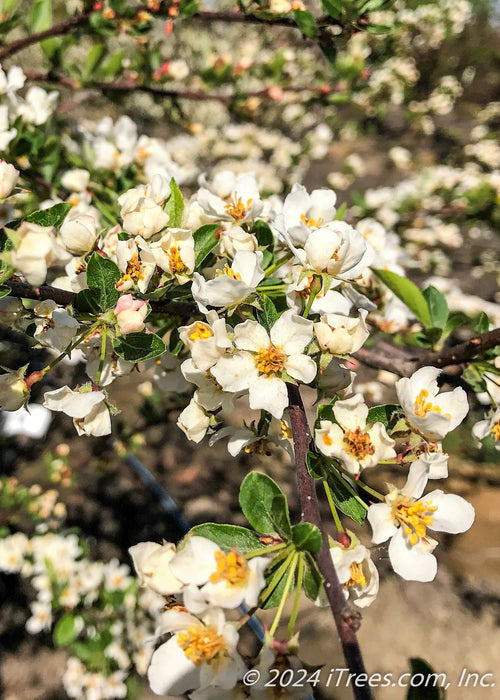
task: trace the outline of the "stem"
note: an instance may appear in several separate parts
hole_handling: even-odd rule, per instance
[[[270,636],[273,638],[282,615],[285,604],[287,600],[290,588],[292,584],[299,556],[298,552],[292,553],[292,558],[283,592],[275,617],[269,632]]]
[[[367,485],[363,482],[358,479],[354,482],[361,487],[361,488],[377,498],[378,500],[382,501],[386,500],[385,499],[384,495],[372,488]],[[346,483],[347,487],[357,499],[361,503],[366,510],[368,507],[356,492],[350,483]],[[352,480],[353,476],[350,472],[337,463],[335,467],[341,472],[351,480]]]
[[[293,256],[293,253],[291,251],[286,253],[283,257],[278,260],[266,269],[265,273],[265,277],[269,277],[272,274],[284,264],[290,260]]]
[[[287,543],[279,543],[279,544],[255,550],[249,552],[244,555],[245,559],[250,559],[259,556],[265,555],[273,552],[278,551],[287,547]]]
[[[328,500],[333,518],[338,532],[344,532],[344,529],[340,520],[332,495],[331,490],[325,478],[322,482]]]
[[[287,384],[292,432],[294,441],[298,488],[302,520],[316,525],[322,533],[323,543],[320,551],[315,557],[318,568],[324,579],[324,587],[343,649],[345,660],[350,671],[355,677],[366,673],[363,660],[355,631],[356,625],[347,608],[343,590],[341,586],[330,554],[328,537],[322,525],[314,482],[307,469],[306,456],[312,442],[312,438],[299,388],[292,384]],[[360,687],[356,684],[351,685],[356,700],[372,700],[371,689],[366,685]]]
[[[322,288],[321,279],[316,276],[313,276],[313,280],[310,286],[309,291],[309,295],[303,315],[305,319],[307,318],[315,298]]]
[[[289,622],[288,629],[289,636],[292,636],[294,631],[300,603],[300,597],[302,589],[303,578],[304,572],[304,554],[299,555],[297,580],[296,589],[293,606]]]
[[[104,365],[105,359],[106,350],[107,332],[107,326],[104,324],[101,331],[101,349],[99,365],[98,370],[96,376],[96,384],[99,385]]]

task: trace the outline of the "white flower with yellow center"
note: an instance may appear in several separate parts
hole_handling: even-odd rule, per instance
[[[231,410],[233,407],[233,402],[234,394],[223,391],[221,387],[211,373],[210,369],[202,370],[196,367],[192,359],[187,359],[182,363],[181,368],[182,373],[185,379],[189,382],[196,385],[195,399],[200,406],[207,411],[214,411],[221,407],[225,410]]]
[[[238,251],[242,250],[254,252],[258,249],[259,245],[256,236],[246,231],[240,226],[236,225],[232,225],[228,222],[223,225],[220,232],[219,241],[219,250],[220,254],[233,258]]]
[[[223,198],[204,187],[200,188],[197,195],[198,202],[206,214],[219,220],[226,221],[231,221],[238,224],[257,218],[265,206],[261,200],[255,177],[252,173],[242,174],[235,177],[233,173],[226,171],[219,174],[218,183],[221,193],[230,188],[229,195]],[[222,181],[227,180],[226,188]]]
[[[170,187],[168,181],[160,175],[156,175],[148,186],[142,185],[127,191],[117,199],[121,207],[121,216],[123,220],[123,227],[126,232],[132,235],[140,235],[146,240],[166,227],[169,221],[169,217],[163,210],[163,205],[170,193]]]
[[[176,554],[176,547],[173,543],[165,542],[161,545],[154,542],[143,542],[129,548],[129,553],[132,559],[135,570],[137,574],[140,586],[148,588],[160,595],[173,595],[182,592],[184,585],[171,571],[170,564],[173,558]]]
[[[157,265],[169,275],[176,278],[179,284],[184,284],[190,279],[195,265],[194,239],[191,230],[176,228],[169,228],[161,238],[160,240],[151,244],[151,250]]]
[[[475,515],[473,506],[459,496],[452,494],[445,494],[440,490],[435,490],[421,498],[427,482],[427,465],[418,459],[411,467],[406,485],[400,490],[391,484],[384,503],[373,504],[369,508],[367,516],[373,531],[373,544],[380,544],[391,538],[388,550],[389,558],[395,572],[404,579],[426,582],[434,579],[437,569],[437,562],[432,552],[438,543],[427,535],[427,529],[455,534],[464,532],[472,526]]]
[[[190,350],[193,362],[196,367],[201,370],[207,370],[215,364],[232,346],[231,340],[228,337],[228,328],[224,318],[219,318],[217,312],[213,310],[208,312],[206,316],[208,322],[196,321],[188,326],[183,326],[179,328],[179,336],[184,345]]]
[[[263,258],[262,251],[251,252],[247,251],[237,251],[231,265],[226,263],[223,267],[217,270],[214,278],[207,281],[203,276],[195,271],[192,287],[192,294],[199,308],[203,313],[207,313],[207,307],[211,306],[218,307],[229,307],[234,306],[242,302],[255,292],[258,285],[266,275],[261,266]]]
[[[472,430],[473,435],[479,443],[488,436],[494,440],[495,449],[500,450],[500,409],[495,410],[489,417],[475,424]]]
[[[366,318],[368,311],[361,309],[359,312],[359,317],[355,318],[344,315],[332,313],[325,314],[321,316],[320,321],[314,324],[314,331],[321,350],[326,351],[332,354],[346,354],[355,352],[360,349],[368,337],[369,333],[366,323]]]
[[[55,229],[51,227],[43,227],[33,223],[23,221],[16,233],[17,244],[11,255],[12,265],[23,274],[28,282],[34,286],[39,286],[46,281],[48,267],[54,264],[64,264],[70,260],[70,254],[56,241]]]
[[[210,423],[210,418],[207,413],[198,401],[196,393],[186,408],[180,414],[177,421],[177,425],[184,433],[188,439],[196,443],[201,442],[208,430]]]
[[[151,249],[145,241],[140,236],[136,236],[135,239],[121,240],[117,240],[115,253],[118,266],[122,273],[122,277],[116,284],[116,288],[121,292],[126,292],[131,289],[135,289],[144,294],[146,292],[156,267],[156,260]]]
[[[343,467],[354,475],[359,474],[362,469],[375,466],[381,461],[396,458],[394,447],[395,441],[389,437],[384,426],[381,422],[376,422],[367,426],[368,408],[364,402],[361,394],[356,394],[348,399],[336,402],[333,406],[333,411],[336,423],[326,420],[320,421],[320,428],[315,430],[315,443],[322,454],[339,460]]]
[[[199,617],[177,610],[169,610],[161,615],[159,634],[172,633],[172,637],[158,648],[153,654],[148,672],[148,677],[151,689],[159,695],[182,696],[188,691],[211,686],[217,686],[226,689],[234,687],[246,668],[237,651],[238,635],[235,624],[226,621],[222,608],[211,608]]]
[[[371,559],[370,551],[351,533],[349,533],[351,541],[350,545],[346,547],[338,541],[331,542],[330,553],[339,581],[343,588],[347,600],[350,596],[357,607],[367,607],[372,604],[377,595],[379,587],[379,577],[377,568]]]
[[[463,420],[467,414],[469,408],[466,393],[460,386],[449,392],[439,393],[439,388],[436,380],[442,370],[434,367],[422,367],[409,378],[402,378],[396,382],[396,392],[408,422],[413,430],[429,440],[438,441],[443,439],[447,433],[455,429]]]
[[[292,243],[297,246],[302,246],[306,243],[311,231],[333,221],[336,211],[335,205],[337,197],[334,191],[326,189],[316,189],[309,194],[304,186],[296,183],[285,199],[281,211],[276,217],[272,227],[279,234],[283,237],[287,236]]]
[[[269,334],[259,323],[249,320],[236,326],[234,334],[234,345],[239,351],[233,357],[220,359],[212,369],[212,374],[225,391],[236,392],[248,389],[250,408],[266,410],[277,419],[281,418],[288,403],[287,392],[284,375],[307,384],[315,378],[317,369],[315,362],[308,356],[302,353],[312,338],[313,328],[312,322],[297,315],[291,309],[282,314],[272,327]]]

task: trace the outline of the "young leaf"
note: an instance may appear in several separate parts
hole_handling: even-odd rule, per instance
[[[53,637],[54,644],[59,647],[66,646],[72,642],[77,635],[77,631],[74,616],[70,614],[65,614],[57,623],[54,628]]]
[[[195,267],[199,268],[201,264],[217,244],[218,243],[218,239],[215,234],[220,228],[219,224],[215,223],[216,224],[206,224],[198,228],[193,235],[195,243],[195,250],[196,256]]]
[[[116,305],[120,295],[114,286],[122,276],[118,267],[112,260],[103,257],[97,253],[93,253],[89,260],[87,268],[87,283],[89,288],[97,291],[100,306],[104,312]]]
[[[294,18],[296,23],[298,27],[304,35],[308,37],[312,37],[316,35],[317,29],[316,22],[314,16],[310,12],[302,10],[294,10]]]
[[[429,311],[431,323],[432,326],[440,329],[444,329],[448,320],[449,314],[449,309],[447,301],[444,295],[433,286],[428,286],[422,293],[427,303]]]
[[[336,402],[339,398],[337,395],[334,399],[327,404],[320,404],[318,405],[316,418],[314,424],[314,428],[319,428],[321,420],[328,420],[332,422],[336,422],[335,417],[333,411],[333,407]]]
[[[245,516],[256,531],[266,534],[277,533],[286,538],[291,537],[291,528],[287,502],[285,496],[277,484],[265,474],[257,472],[252,472],[245,477],[241,485],[239,496],[239,501]]]
[[[48,209],[42,210],[37,210],[33,212],[26,217],[26,221],[45,227],[53,226],[57,229],[61,226],[67,214],[71,210],[72,206],[69,202],[61,202]]]
[[[302,551],[307,551],[314,555],[314,554],[318,553],[322,545],[322,536],[320,531],[314,524],[307,522],[301,522],[292,526],[292,539],[297,548]]]
[[[204,537],[214,542],[225,552],[230,552],[234,546],[238,553],[243,555],[249,552],[265,547],[256,534],[247,528],[227,524],[203,523],[192,528],[189,534],[194,534],[201,537]]]
[[[287,577],[285,573],[271,595],[261,607],[263,609],[270,609],[274,608],[278,606],[282,598],[284,591]],[[266,578],[266,583],[269,583],[272,578],[272,574]]]
[[[408,279],[388,270],[371,268],[373,271],[386,285],[408,308],[423,325],[427,328],[432,326],[429,309],[425,298],[422,293],[415,284]]]
[[[261,301],[262,311],[257,312],[258,319],[260,324],[269,332],[279,316],[279,314],[270,298],[262,294]]]
[[[171,178],[170,183],[170,196],[163,207],[164,211],[169,217],[169,222],[168,226],[171,228],[180,228],[182,225],[182,220],[184,208],[184,200],[180,191],[174,178]]]
[[[137,332],[118,337],[113,342],[113,348],[118,355],[127,361],[136,362],[154,358],[162,354],[166,351],[166,346],[162,339],[157,335],[153,333]]]

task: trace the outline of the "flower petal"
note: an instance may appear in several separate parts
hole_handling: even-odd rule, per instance
[[[425,500],[431,500],[433,505],[438,507],[433,516],[433,524],[429,527],[433,530],[455,534],[464,532],[472,526],[475,516],[475,511],[472,505],[460,496],[453,494],[445,494],[440,489],[425,495]]]
[[[435,577],[437,570],[437,562],[435,557],[431,552],[425,551],[421,548],[420,543],[413,546],[410,545],[401,528],[400,528],[391,539],[388,550],[389,557],[394,570],[399,575],[406,580],[418,581],[425,582],[432,581]]]

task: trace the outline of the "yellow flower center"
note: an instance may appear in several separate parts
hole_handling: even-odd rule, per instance
[[[169,258],[169,263],[172,273],[176,274],[186,272],[187,268],[181,258],[179,246],[171,246],[167,254]]]
[[[210,663],[221,651],[225,646],[225,638],[217,633],[217,630],[213,627],[199,625],[190,627],[184,632],[179,633],[177,639],[179,646],[183,649],[186,656],[197,666],[203,663]]]
[[[67,200],[73,207],[77,206],[80,202],[80,199],[78,195],[79,194],[73,193],[69,196]]]
[[[354,431],[346,430],[343,440],[347,447],[347,450],[358,459],[362,459],[369,455],[373,455],[375,451],[375,447],[372,443],[369,435],[367,432],[363,432],[359,426]]]
[[[255,359],[259,372],[271,376],[283,369],[286,355],[282,350],[281,346],[276,347],[270,344],[267,348],[260,350]]]
[[[416,397],[414,405],[414,410],[415,414],[419,417],[426,417],[427,413],[431,411],[441,414],[443,410],[437,405],[431,404],[433,403],[427,400],[429,393],[426,389],[422,389],[417,397]],[[444,414],[447,418],[451,418],[451,415],[448,413]]]
[[[287,425],[285,421],[281,420],[280,423],[281,431],[281,435],[282,439],[287,439],[292,437],[292,435],[291,428]]]
[[[241,276],[239,273],[235,273],[233,269],[226,263],[223,269],[221,270],[217,270],[216,272],[216,276],[218,277],[224,275],[228,276],[232,279],[241,281]]]
[[[217,390],[222,391],[222,387],[221,386],[211,372],[209,368],[207,371],[206,369],[206,376],[208,380],[212,383]]]
[[[215,556],[217,569],[210,577],[210,581],[214,583],[225,579],[228,584],[235,586],[245,586],[248,580],[249,567],[246,561],[242,556],[238,555],[234,549],[228,555],[220,551],[215,552]]]
[[[246,217],[247,213],[251,206],[253,201],[251,198],[247,200],[246,206],[243,202],[242,198],[235,195],[233,195],[229,202],[225,207],[225,212],[229,215],[236,221],[241,221]]]
[[[197,322],[193,330],[189,334],[189,338],[191,341],[195,341],[199,339],[204,339],[209,338],[214,336],[213,332],[209,326],[201,322]]]
[[[137,253],[134,253],[127,263],[126,271],[124,277],[127,276],[135,282],[142,278],[142,270],[141,265],[139,261]]]
[[[433,518],[432,514],[437,510],[437,506],[433,506],[431,501],[424,502],[420,500],[414,502],[410,499],[403,496],[392,505],[392,515],[403,527],[411,545],[417,544],[420,539],[425,538],[426,534],[426,528],[431,526],[433,522]]]
[[[352,586],[357,584],[364,588],[367,584],[365,576],[363,574],[361,564],[357,562],[350,563],[350,572],[351,576],[349,580],[344,584],[344,587]]]
[[[500,439],[500,419],[499,421],[495,423],[491,429],[491,432],[495,441],[499,441]]]
[[[313,218],[308,218],[303,212],[300,216],[301,221],[307,226],[310,227],[319,227],[323,224],[324,220],[320,217],[317,221]]]

